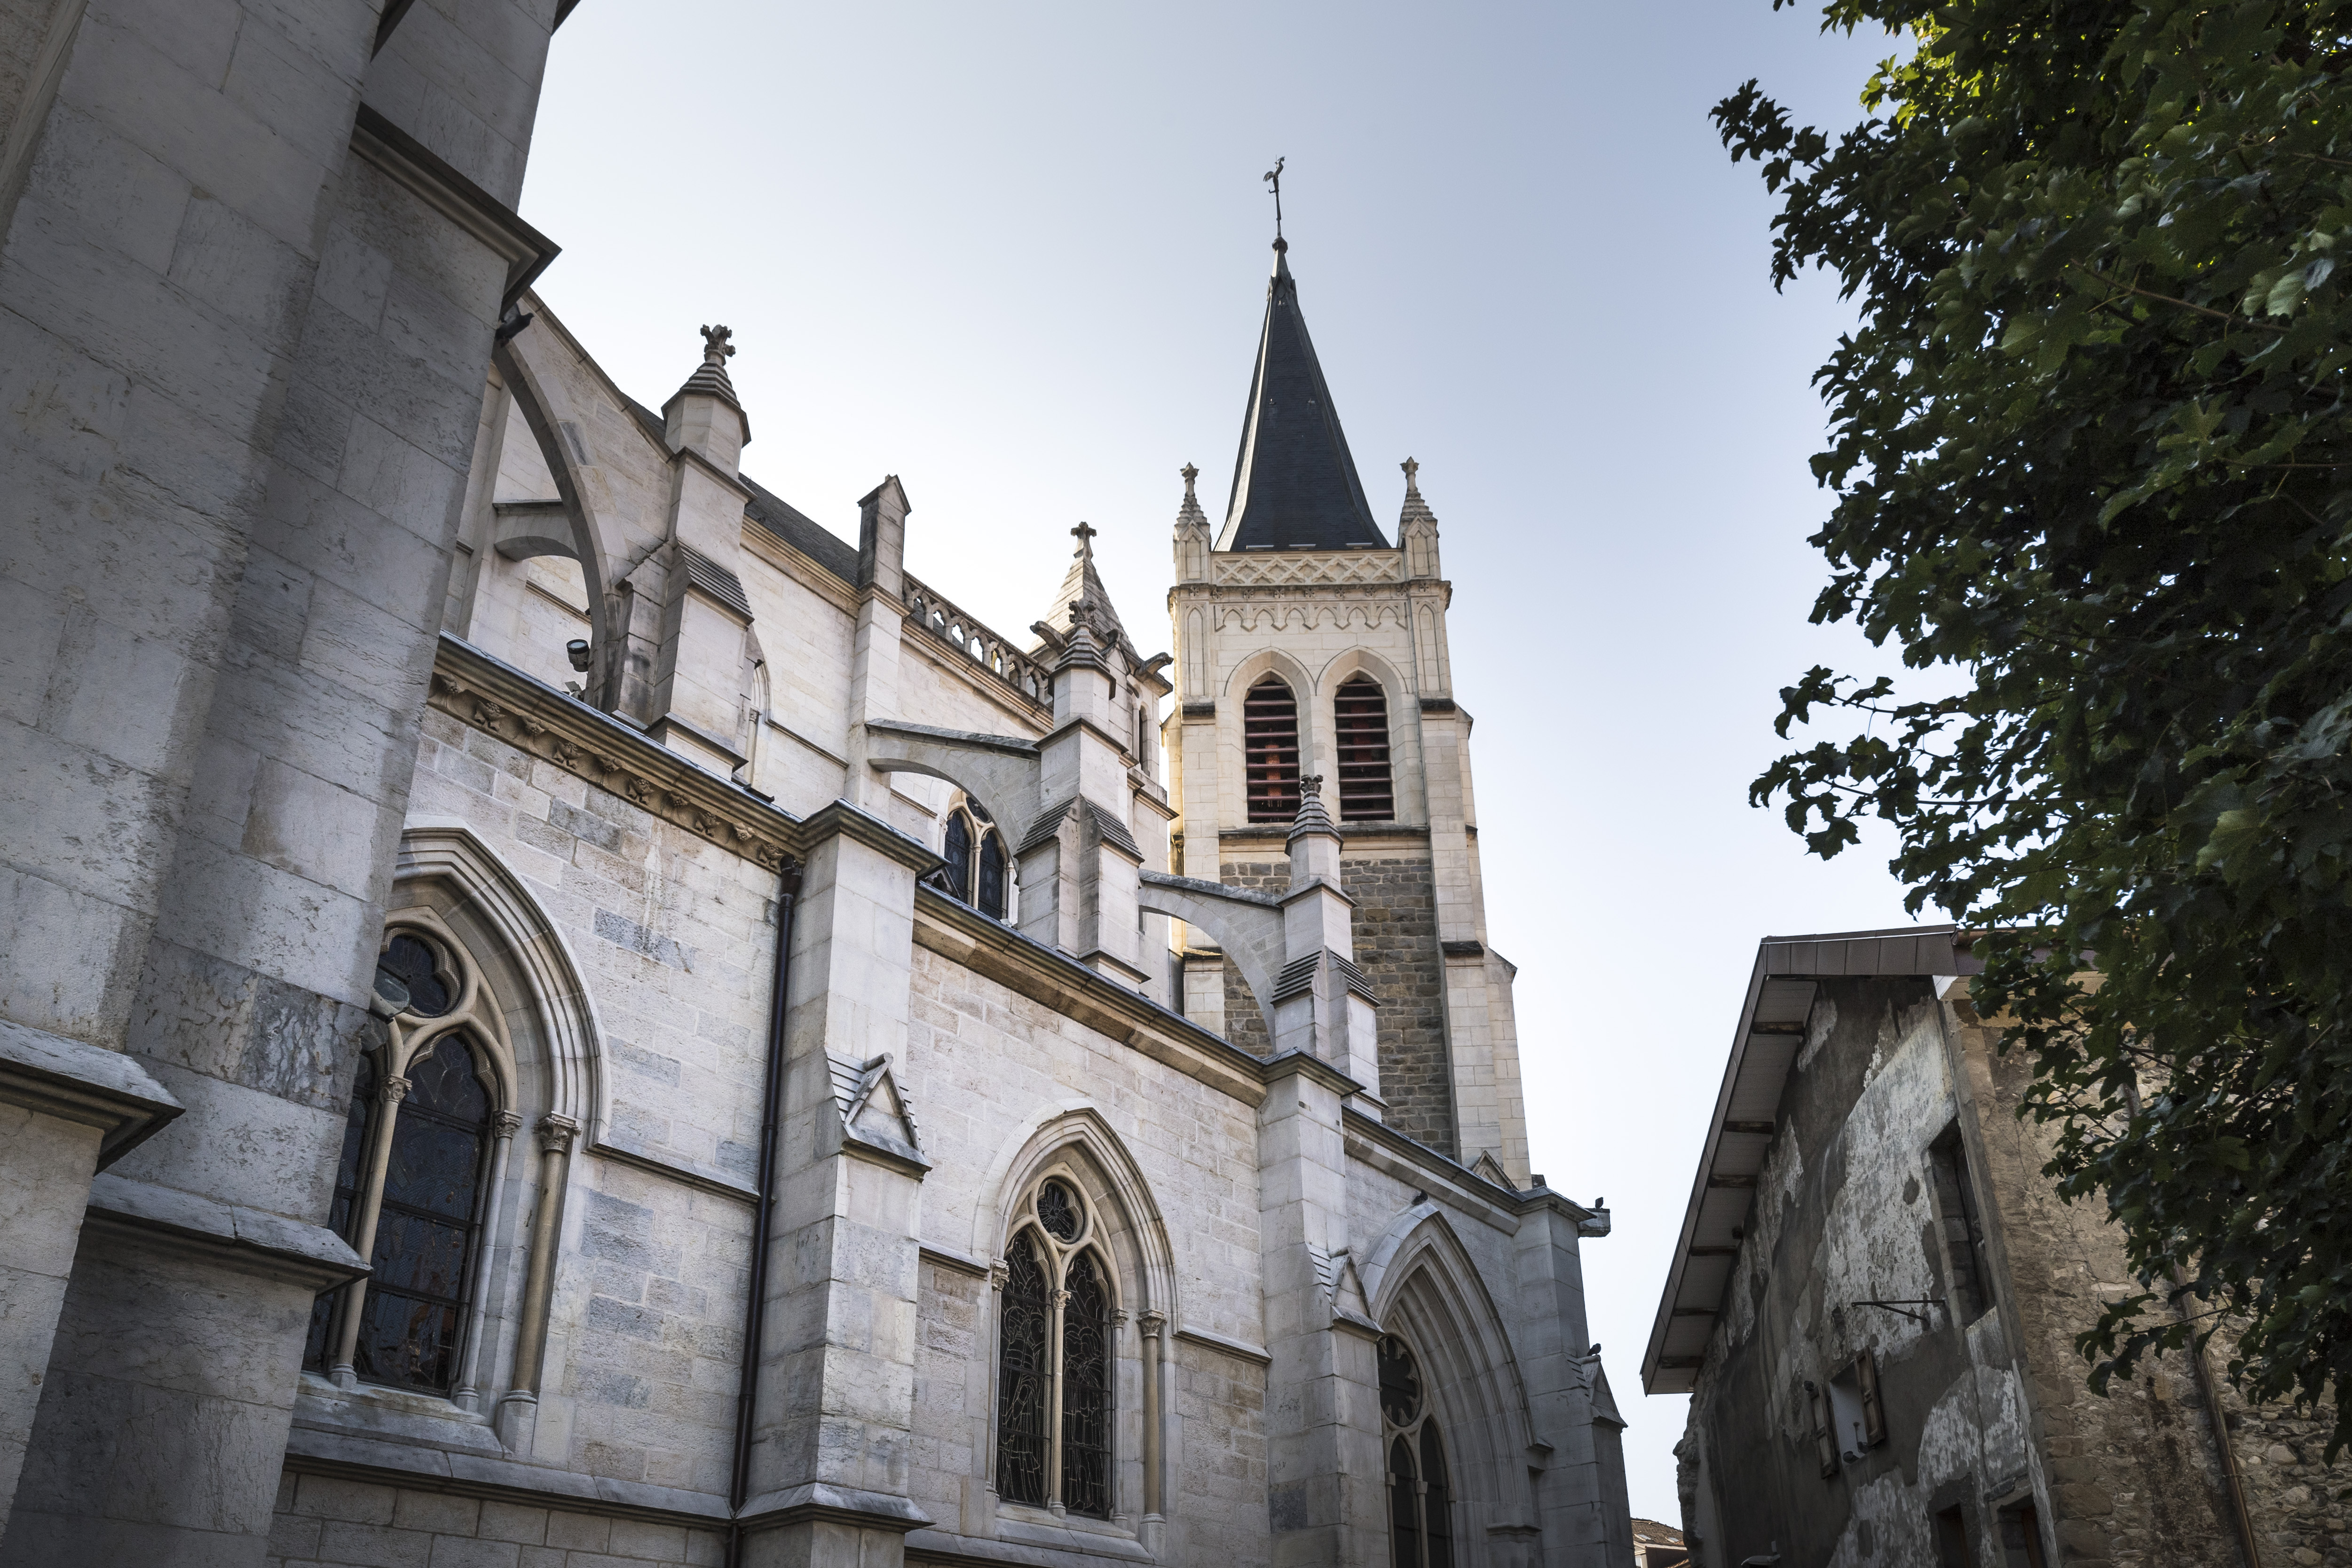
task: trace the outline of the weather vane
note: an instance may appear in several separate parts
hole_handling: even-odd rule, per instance
[[[1275,168],[1265,174],[1262,179],[1271,186],[1276,205],[1276,241],[1279,246],[1282,241],[1282,219],[1280,201],[1280,178],[1286,157],[1278,157]]]

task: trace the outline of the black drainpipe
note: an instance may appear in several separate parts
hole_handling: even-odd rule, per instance
[[[724,1558],[727,1568],[740,1568],[744,1537],[740,1515],[747,1500],[764,1308],[767,1266],[776,1182],[777,1142],[783,1090],[790,940],[802,867],[796,863],[786,866],[780,880],[777,905],[777,931],[768,1055],[765,1067],[756,1207],[743,1335],[742,1361],[731,1461],[729,1527]]]

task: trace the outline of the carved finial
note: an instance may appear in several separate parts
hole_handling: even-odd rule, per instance
[[[1185,483],[1185,495],[1188,501],[1195,499],[1195,484],[1199,472],[1197,466],[1189,463],[1179,471]]]
[[[1084,629],[1091,621],[1093,608],[1089,600],[1082,597],[1071,602],[1066,612],[1073,632]]]
[[[1091,539],[1100,532],[1084,520],[1070,531],[1079,541],[1078,554],[1091,558]]]
[[[1408,492],[1417,492],[1417,473],[1420,465],[1416,460],[1409,456],[1401,465],[1406,478]]]
[[[723,367],[725,360],[732,356],[737,350],[731,343],[731,328],[724,325],[700,327],[700,331],[706,341],[706,363]]]
[[[1320,797],[1324,782],[1324,775],[1303,775],[1299,781],[1302,799]]]

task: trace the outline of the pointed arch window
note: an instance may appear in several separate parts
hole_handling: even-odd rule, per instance
[[[1379,1396],[1387,1437],[1387,1484],[1393,1568],[1454,1568],[1454,1561],[1449,1469],[1438,1425],[1431,1415],[1416,1358],[1402,1338],[1384,1335],[1377,1349]]]
[[[1009,918],[1011,883],[1008,857],[1001,833],[978,801],[968,799],[949,812],[943,834],[942,855],[945,864],[928,879],[931,885],[1000,922]]]
[[[1276,675],[1267,674],[1250,688],[1244,696],[1244,716],[1246,811],[1248,821],[1289,822],[1299,810],[1300,748],[1297,701],[1290,686]]]
[[[1368,674],[1358,674],[1341,685],[1335,696],[1334,729],[1337,749],[1340,815],[1343,821],[1391,821],[1395,817],[1387,707],[1383,687]]]
[[[445,1396],[471,1410],[478,1389],[488,1235],[519,1118],[511,1110],[514,1077],[501,1012],[479,976],[442,930],[394,926],[379,958],[378,990],[400,1005],[384,1042],[358,1063],[328,1221],[372,1265],[369,1276],[321,1295],[313,1306],[304,1364],[348,1387],[363,1383]]]
[[[1117,1321],[1110,1261],[1098,1246],[1095,1214],[1073,1180],[1057,1174],[1045,1178],[1025,1197],[1000,1278],[996,1490],[1002,1500],[1105,1520],[1112,1516]]]

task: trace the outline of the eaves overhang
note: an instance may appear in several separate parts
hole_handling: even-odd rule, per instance
[[[1783,1089],[1803,1047],[1812,1006],[1822,981],[1848,978],[1973,975],[1983,966],[1969,951],[1971,935],[1954,925],[1763,938],[1760,942],[1664,1291],[1641,1366],[1648,1394],[1688,1393],[1696,1382],[1732,1275],[1780,1120]]]

